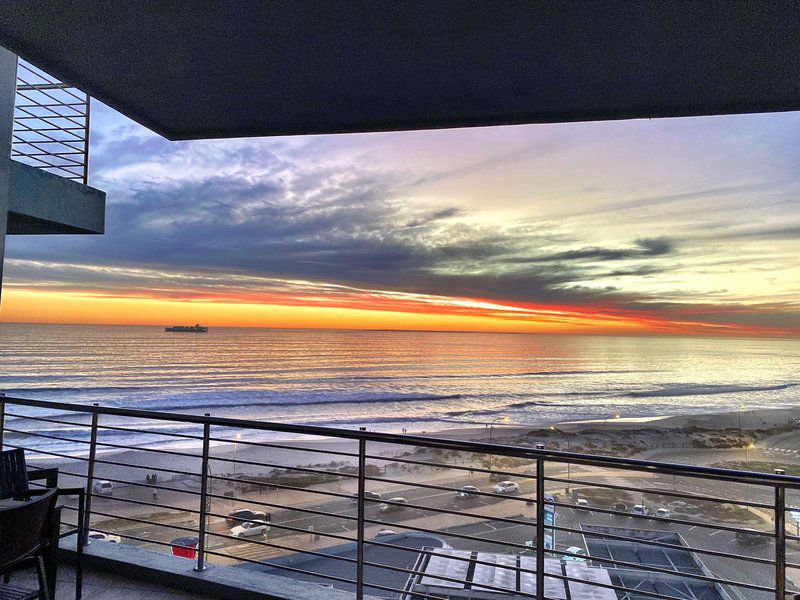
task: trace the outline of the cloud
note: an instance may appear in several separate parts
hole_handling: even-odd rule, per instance
[[[101,132],[92,159],[93,184],[108,191],[107,235],[10,239],[8,281],[13,285],[185,298],[224,296],[277,301],[276,294],[334,297],[339,287],[447,297],[650,312],[659,311],[681,318],[681,310],[712,302],[721,307],[708,322],[740,318],[743,323],[770,323],[769,310],[775,310],[774,323],[791,323],[792,308],[762,304],[756,316],[733,308],[757,300],[753,281],[759,271],[770,272],[775,289],[761,295],[795,291],[790,262],[763,251],[747,252],[749,242],[792,242],[800,231],[785,215],[786,193],[770,204],[758,201],[766,192],[781,187],[775,181],[710,185],[708,181],[686,181],[681,192],[660,194],[637,182],[599,180],[588,175],[575,198],[540,190],[535,176],[530,176],[530,202],[509,210],[494,187],[485,188],[483,203],[470,203],[441,191],[442,186],[509,164],[523,175],[532,164],[542,173],[553,156],[562,156],[576,139],[574,132],[560,138],[555,128],[542,140],[517,144],[510,151],[495,139],[496,154],[409,169],[400,159],[391,164],[377,162],[368,152],[369,144],[388,137],[350,136],[270,140],[238,140],[172,143],[127,125]],[[707,211],[701,202],[738,198],[737,211]],[[664,219],[643,221],[627,208],[661,209]],[[470,133],[480,155],[480,136],[502,136],[502,130]],[[739,210],[744,203],[752,212],[769,205],[761,220]],[[585,174],[587,167],[567,160],[572,173]],[[314,282],[296,289],[288,281]],[[591,136],[580,136],[581,144],[592,144]],[[556,205],[542,209],[541,197]]]
[[[632,247],[622,248],[585,247],[580,249],[561,252],[546,255],[526,257],[511,257],[503,260],[504,262],[517,263],[538,263],[564,261],[581,261],[585,260],[596,261],[615,261],[663,256],[674,252],[674,243],[666,238],[645,238],[636,240]]]

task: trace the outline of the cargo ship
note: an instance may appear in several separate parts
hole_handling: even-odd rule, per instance
[[[206,327],[196,324],[192,326],[176,326],[166,327],[165,330],[167,332],[174,332],[197,333],[204,333],[208,332],[208,327]]]

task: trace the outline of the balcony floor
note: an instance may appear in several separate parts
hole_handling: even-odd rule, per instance
[[[194,593],[177,590],[157,584],[136,580],[84,568],[83,577],[83,600],[197,600],[206,599],[211,600],[212,596],[201,596]],[[71,566],[60,565],[56,593],[56,600],[75,600],[75,571]],[[32,590],[37,587],[35,575],[33,571],[14,574],[11,580],[12,584],[24,585]]]

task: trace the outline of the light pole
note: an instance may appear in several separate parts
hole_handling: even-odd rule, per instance
[[[751,443],[750,443],[745,446],[746,460],[746,465],[748,469],[749,467],[749,450],[751,450],[755,449],[755,444]]]
[[[603,420],[603,431],[604,435],[606,433],[606,429],[607,421],[612,418],[617,419],[621,418],[621,417],[620,413],[615,413],[614,415],[608,416]]]
[[[567,448],[567,452],[570,452],[570,445],[569,438],[568,434],[564,431],[554,426],[550,426],[550,430],[562,434],[566,442]],[[569,496],[570,492],[570,483],[571,479],[570,468],[570,462],[567,462],[567,484],[565,490],[566,495]]]
[[[502,415],[502,417],[498,417],[492,420],[489,425],[490,432],[489,439],[489,444],[493,443],[493,428],[495,423],[500,422],[507,423],[511,420],[507,417]]]
[[[235,434],[234,441],[233,466],[233,478],[234,480],[233,485],[233,489],[232,502],[235,507],[236,493],[236,478],[237,456],[237,448],[238,442],[241,438],[241,432]]]
[[[495,423],[499,421],[506,423],[510,421],[509,417],[503,416],[502,417],[498,417],[492,420],[489,425],[490,434],[489,437],[489,443],[492,444],[493,442],[493,428]],[[494,455],[490,453],[489,464],[490,471],[493,467],[493,459]]]
[[[742,446],[742,406],[739,406],[738,411],[738,444],[741,449]]]

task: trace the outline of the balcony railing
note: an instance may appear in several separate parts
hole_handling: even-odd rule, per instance
[[[59,466],[62,477],[87,485],[87,534],[119,536],[123,543],[162,552],[173,551],[176,537],[197,537],[195,571],[217,564],[234,565],[351,593],[355,598],[384,597],[417,600],[432,598],[621,598],[700,599],[784,598],[797,592],[800,564],[786,559],[800,555],[800,528],[790,518],[800,507],[800,477],[772,474],[561,452],[531,437],[534,448],[330,428],[0,397],[0,446],[25,449],[34,466]],[[239,537],[234,525],[269,520],[267,536]],[[248,514],[231,521],[233,509],[269,513],[266,517]],[[75,527],[75,505],[67,506],[73,516],[64,526]]]
[[[80,90],[58,80],[41,70],[21,60],[18,65],[11,156],[17,160],[59,176],[86,184],[88,180],[89,129],[90,119],[90,97]]]

